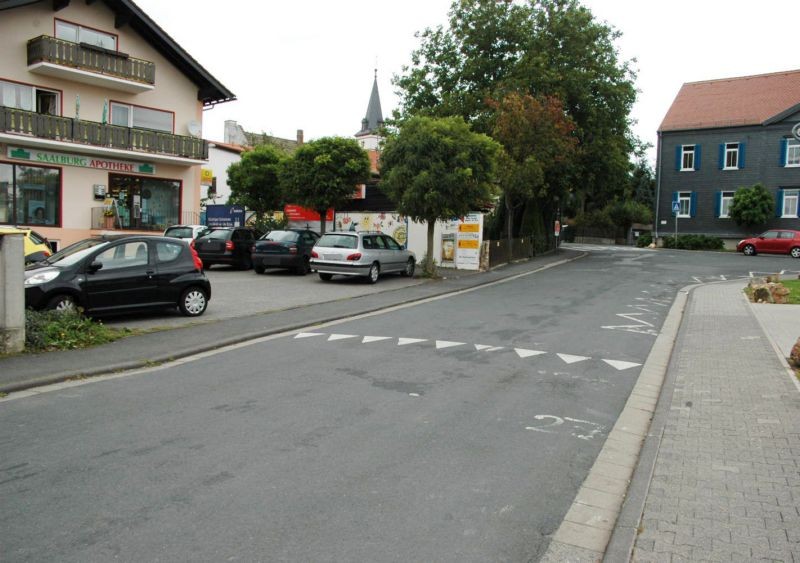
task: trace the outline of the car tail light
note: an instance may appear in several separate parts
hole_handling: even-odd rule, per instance
[[[361,253],[355,253],[348,255],[346,258],[347,261],[357,261],[361,259],[362,255]]]
[[[199,271],[203,271],[203,264],[196,251],[192,242],[189,246],[192,257],[195,267]]]
[[[298,250],[296,245],[293,244],[288,247],[289,249],[289,253],[292,254],[297,254]]]
[[[52,255],[52,253],[48,250],[43,250],[42,253],[45,257],[48,257]]]
[[[195,241],[196,240],[192,239],[189,244],[190,248],[195,249]]]
[[[312,250],[311,253],[311,257],[314,258],[319,258],[319,254],[316,251]]]
[[[233,251],[235,247],[233,241],[229,240],[225,242],[225,250],[228,251]]]

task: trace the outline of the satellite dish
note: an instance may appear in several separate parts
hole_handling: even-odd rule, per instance
[[[192,120],[187,125],[187,129],[189,133],[192,137],[197,137],[198,139],[201,135],[201,126],[199,122]]]

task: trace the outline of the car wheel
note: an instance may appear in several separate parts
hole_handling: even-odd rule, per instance
[[[376,262],[371,265],[368,275],[367,280],[369,284],[374,284],[378,281],[380,270],[379,264]]]
[[[254,270],[256,274],[263,274],[265,271],[265,267],[262,265],[254,265]]]
[[[78,308],[74,297],[64,294],[53,296],[46,305],[46,310],[52,310],[60,312],[74,311]]]
[[[301,265],[295,268],[295,274],[304,276],[310,272],[310,265],[308,257],[303,257],[303,261]]]
[[[743,246],[743,254],[746,256],[753,256],[756,254],[756,250],[754,246],[750,244]]]
[[[178,305],[180,312],[185,316],[194,317],[202,315],[206,310],[208,302],[206,292],[202,289],[198,287],[190,287],[182,293]]]
[[[800,258],[800,247],[793,247],[790,252],[790,255],[794,258]]]
[[[332,274],[324,273],[318,273],[319,277],[322,281],[330,281],[332,278]]]
[[[238,265],[238,269],[243,270],[248,270],[252,268],[253,266],[252,259],[249,257],[244,257]]]
[[[413,258],[410,258],[407,263],[403,271],[401,272],[401,276],[408,277],[413,277],[415,270],[415,262]]]

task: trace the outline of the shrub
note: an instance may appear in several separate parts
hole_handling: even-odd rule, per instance
[[[676,244],[674,236],[668,236],[663,238],[663,244],[664,248],[673,248],[691,250],[720,250],[724,249],[724,243],[722,239],[717,237],[702,235],[678,235]]]
[[[651,233],[642,233],[637,239],[636,243],[637,247],[644,248],[649,246],[653,241]]]
[[[26,351],[63,350],[81,348],[102,344],[116,340],[131,333],[129,329],[119,330],[111,329],[82,315],[79,311],[41,311],[26,310]]]

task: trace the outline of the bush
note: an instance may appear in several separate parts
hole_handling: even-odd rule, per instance
[[[62,350],[82,348],[114,341],[131,333],[129,329],[119,330],[109,328],[84,316],[78,311],[41,311],[26,310],[26,350],[31,352],[53,350]]]
[[[669,236],[663,238],[663,247],[672,249],[699,250],[724,250],[724,243],[722,239],[718,237],[702,235],[678,235],[676,245],[675,237]]]
[[[637,238],[636,243],[637,247],[644,248],[649,246],[653,241],[652,235],[649,233],[643,233]]]

